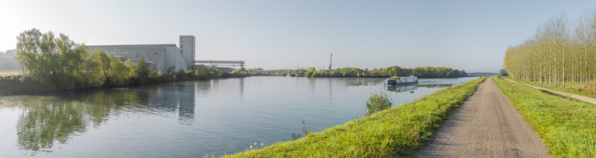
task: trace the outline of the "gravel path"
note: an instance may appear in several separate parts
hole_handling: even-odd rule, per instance
[[[410,157],[542,157],[551,157],[546,148],[538,136],[530,127],[502,93],[491,78],[487,78],[484,82],[480,84],[476,92],[465,101],[449,118],[437,131],[425,145]]]

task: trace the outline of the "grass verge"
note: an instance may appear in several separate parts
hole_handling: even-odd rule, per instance
[[[526,86],[518,82],[511,82],[494,77],[493,79],[497,85],[513,105],[520,113],[524,119],[538,135],[542,138],[544,143],[554,157],[596,157],[596,105],[549,93]]]
[[[332,127],[321,132],[311,134],[306,137],[293,141],[275,144],[258,150],[247,150],[227,157],[398,157],[410,155],[424,143],[438,128],[451,113],[458,107],[475,91],[478,86],[486,78],[479,78],[460,85],[441,90],[411,102],[382,111],[376,113],[366,117],[348,122],[344,124]]]
[[[595,98],[596,98],[596,93],[588,91],[586,91],[578,90],[574,84],[568,83],[566,88],[553,86],[543,85],[538,84],[536,83],[523,81],[515,79],[509,78],[506,79],[512,80],[518,82],[524,83],[526,84],[544,88],[546,88],[560,91],[565,92],[571,93],[588,97]]]

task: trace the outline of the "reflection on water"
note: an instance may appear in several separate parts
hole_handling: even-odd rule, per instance
[[[297,78],[275,77],[251,77],[243,79],[227,79],[192,82],[182,82],[122,88],[61,92],[54,94],[11,96],[0,97],[0,153],[5,154],[0,157],[29,157],[33,155],[43,157],[110,157],[199,157],[209,153],[219,156],[245,150],[255,142],[269,144],[290,140],[291,133],[301,132],[300,120],[308,121],[313,133],[352,120],[354,116],[364,113],[367,109],[363,106],[372,93],[384,91],[383,78]],[[419,85],[396,87],[392,91],[404,91],[417,90],[416,94],[406,93],[394,93],[388,94],[395,106],[411,101],[440,89],[464,82],[475,78],[463,78],[459,79],[421,79]]]
[[[424,85],[418,85],[419,87],[434,88],[443,88],[450,87],[454,84],[426,84]]]
[[[40,99],[38,100],[30,100],[24,104],[32,105],[27,108],[27,112],[23,113],[19,119],[17,126],[18,144],[21,149],[36,151],[49,151],[53,146],[55,140],[60,143],[65,143],[69,140],[70,135],[85,132],[88,125],[85,114],[82,113],[86,110],[82,106],[78,106],[76,102],[66,101],[62,99]],[[46,105],[45,102],[52,102],[55,104]]]
[[[412,84],[408,85],[387,85],[383,88],[389,92],[412,92],[419,88],[417,87],[434,88],[443,88],[450,87],[453,85],[451,84],[427,84],[423,85],[415,84]]]
[[[108,121],[111,115],[120,115],[126,112],[144,113],[155,115],[166,115],[169,113],[178,113],[179,124],[192,125],[194,117],[195,108],[195,92],[202,93],[210,90],[210,82],[183,82],[165,86],[145,87],[132,89],[124,88],[117,88],[112,90],[94,91],[89,91],[78,94],[64,94],[56,96],[44,97],[33,96],[31,97],[19,97],[8,101],[4,104],[21,105],[23,112],[19,118],[17,126],[18,144],[20,149],[33,151],[50,152],[54,143],[59,143],[66,144],[71,138],[71,136],[81,134],[87,131],[89,126],[98,127]]]
[[[348,86],[372,86],[381,84],[385,81],[384,80],[383,78],[341,78],[346,82]]]
[[[412,91],[416,90],[418,85],[416,84],[413,84],[409,85],[392,85],[384,86],[384,89],[390,92],[403,92]]]

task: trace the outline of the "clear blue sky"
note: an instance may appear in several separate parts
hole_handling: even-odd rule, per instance
[[[328,67],[330,54],[333,53],[333,68],[344,67],[377,68],[396,65],[406,67],[440,66],[461,69],[471,72],[496,72],[501,69],[504,53],[509,46],[521,43],[533,34],[538,26],[559,13],[566,12],[571,25],[583,10],[596,8],[596,1],[462,1],[346,1],[342,0],[318,1],[305,0],[287,1],[274,0],[268,1],[248,0],[228,1],[224,0],[210,1],[123,1],[112,0],[92,1],[53,1],[12,0],[0,2],[0,50],[14,49],[16,45],[16,37],[20,32],[33,28],[39,28],[42,32],[51,31],[68,35],[76,42],[90,45],[109,44],[177,44],[179,35],[194,35],[197,39],[197,59],[234,60],[246,60],[248,68],[260,67],[267,69],[278,69],[310,66],[320,68]]]

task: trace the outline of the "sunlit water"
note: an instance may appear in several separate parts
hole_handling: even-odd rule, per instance
[[[208,153],[218,157],[226,153],[231,154],[248,149],[250,145],[261,147],[261,143],[268,144],[291,140],[292,133],[302,133],[302,120],[315,132],[362,117],[366,112],[366,101],[371,94],[383,91],[387,92],[396,106],[447,87],[468,81],[475,78],[441,79],[421,79],[418,85],[384,88],[382,78],[328,78],[251,77],[216,80],[182,82],[123,88],[62,92],[50,94],[7,96],[0,97],[0,157],[113,157],[201,157]]]

